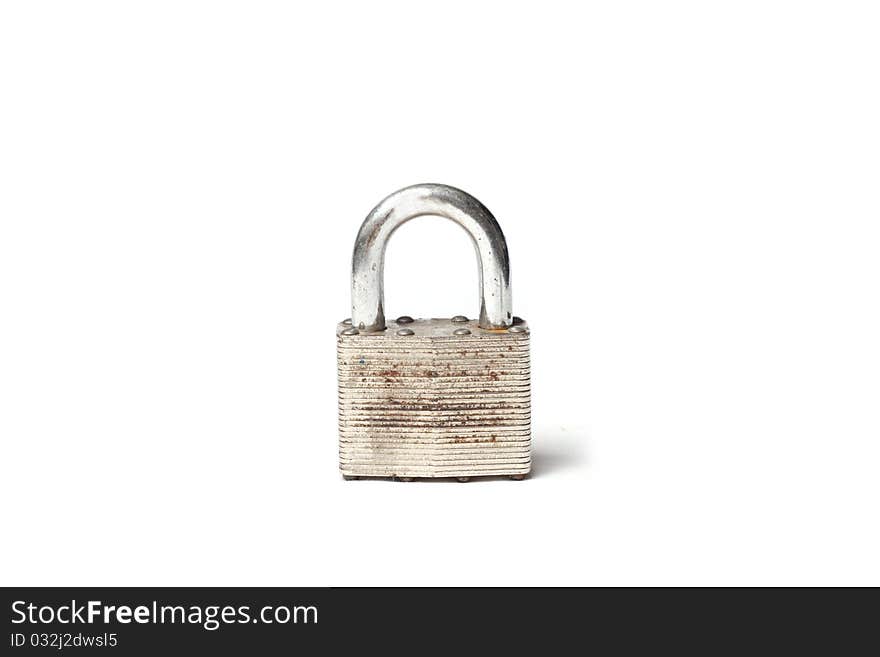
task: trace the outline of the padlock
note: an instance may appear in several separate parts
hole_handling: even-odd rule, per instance
[[[531,471],[531,438],[530,332],[526,323],[512,314],[509,255],[504,235],[494,216],[477,199],[458,189],[440,184],[422,184],[401,189],[381,201],[365,219],[356,238],[352,262],[352,318],[337,325],[339,436],[340,469],[345,478],[378,477],[401,479],[450,477],[465,481],[472,477],[505,475],[520,480]],[[389,238],[398,227],[409,220],[424,215],[438,215],[456,222],[469,233],[478,254],[480,278],[480,305],[478,322],[461,315],[446,319],[414,319],[406,315],[387,322],[384,315],[384,255]]]

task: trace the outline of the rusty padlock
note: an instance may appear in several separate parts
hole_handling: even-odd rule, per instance
[[[355,242],[352,266],[352,316],[337,326],[340,470],[345,478],[390,477],[405,481],[420,477],[452,477],[466,482],[470,477],[506,475],[521,480],[531,469],[530,331],[526,323],[512,314],[509,257],[505,238],[494,216],[477,199],[458,189],[440,184],[422,184],[401,189],[381,201],[364,220]],[[478,253],[480,277],[480,306],[478,322],[461,315],[446,319],[414,319],[405,315],[389,322],[384,317],[383,269],[386,246],[393,232],[406,221],[422,215],[438,215],[453,220],[469,233]]]

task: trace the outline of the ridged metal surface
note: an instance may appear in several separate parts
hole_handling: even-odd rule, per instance
[[[402,324],[390,321],[385,332],[342,335],[351,326],[340,323],[337,328],[340,469],[345,476],[399,477],[468,477],[498,475],[523,475],[529,473],[531,428],[529,331],[481,330],[475,321],[453,323],[450,319],[431,319]],[[413,330],[413,335],[397,336],[397,329],[403,327]],[[454,329],[469,328],[471,335],[452,335]]]

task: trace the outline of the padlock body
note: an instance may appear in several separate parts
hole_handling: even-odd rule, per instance
[[[337,328],[340,469],[346,477],[468,477],[528,474],[531,463],[531,419],[529,330],[525,322],[518,321],[512,329],[480,330],[476,321],[454,322],[449,319],[420,319],[402,325],[390,320],[385,331],[344,335],[350,325],[341,322]],[[469,329],[470,335],[455,335],[454,330]],[[399,329],[410,329],[413,335],[398,335]]]

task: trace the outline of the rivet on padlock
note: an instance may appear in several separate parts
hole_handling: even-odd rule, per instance
[[[451,477],[465,482],[471,477],[502,475],[521,480],[530,470],[531,441],[529,328],[525,322],[512,314],[509,258],[505,238],[495,218],[480,202],[463,191],[445,185],[425,184],[405,188],[387,197],[373,209],[362,224],[355,243],[352,267],[352,315],[337,326],[340,468],[345,478],[386,477],[407,481],[417,477]],[[390,237],[401,224],[422,215],[438,215],[453,220],[469,233],[478,254],[480,278],[479,321],[470,320],[462,314],[449,319],[414,319],[405,315],[386,323],[383,284],[385,250]]]

